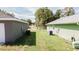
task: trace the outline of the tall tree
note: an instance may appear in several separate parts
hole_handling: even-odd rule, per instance
[[[67,7],[68,11],[67,9],[67,16],[74,15],[75,13],[73,8],[71,7]]]
[[[36,21],[36,26],[39,27],[44,28],[45,26],[45,21],[47,21],[47,19],[53,16],[53,14],[51,10],[46,7],[41,7],[43,8],[39,8],[35,13],[35,15],[36,19],[35,17]]]
[[[68,16],[76,14],[75,13],[74,9],[71,7],[65,7],[62,11],[61,17]]]
[[[61,9],[59,9],[56,11],[55,18],[56,19],[60,18],[61,13],[62,13]]]
[[[27,21],[29,24],[30,26],[32,23],[31,19],[27,19]]]

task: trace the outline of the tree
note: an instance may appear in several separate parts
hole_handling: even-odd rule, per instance
[[[60,18],[61,13],[62,13],[61,9],[59,9],[56,11],[55,18],[56,19]]]
[[[31,19],[27,19],[27,21],[29,24],[30,26],[32,23]]]
[[[38,8],[40,9],[36,10],[35,15],[36,19],[35,17],[36,21],[36,26],[38,27],[45,28],[45,21],[47,21],[47,19],[53,16],[53,14],[51,10],[46,7],[41,7],[43,8]]]
[[[75,13],[73,8],[72,7],[68,7],[67,16],[74,15]]]
[[[74,15],[75,13],[74,9],[71,7],[65,7],[62,12],[61,17]]]
[[[49,18],[45,21],[45,25],[46,24],[55,20],[56,20],[56,18],[54,14],[53,16]]]

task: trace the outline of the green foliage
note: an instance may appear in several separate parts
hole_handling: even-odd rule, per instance
[[[30,26],[32,23],[31,19],[27,19],[27,21],[29,24]]]
[[[74,9],[73,8],[69,8],[69,12],[68,10],[67,15],[68,16],[75,14]]]
[[[53,16],[49,18],[44,22],[47,23],[48,23],[55,20],[56,18],[57,17]]]
[[[56,11],[55,18],[56,19],[60,18],[61,13],[62,13],[61,9],[59,9]]]
[[[36,45],[36,32],[31,32],[31,35],[29,36],[26,34],[25,34],[21,37],[15,40],[16,41],[11,44],[13,45],[30,45],[28,46]]]
[[[71,7],[66,7],[63,9],[63,13],[62,11],[61,17],[74,15],[75,13],[74,9]]]
[[[39,27],[45,27],[45,21],[47,21],[47,19],[53,16],[53,14],[51,10],[46,7],[41,7],[43,8],[39,8],[35,13],[36,21],[36,26]]]

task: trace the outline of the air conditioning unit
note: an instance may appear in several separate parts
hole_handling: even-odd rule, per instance
[[[79,41],[74,41],[76,42],[72,42],[72,44],[73,48],[78,49],[79,49]]]

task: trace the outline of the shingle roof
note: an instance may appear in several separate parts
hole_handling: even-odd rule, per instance
[[[72,15],[74,16],[69,16],[63,17],[54,21],[51,22],[46,25],[53,24],[66,24],[71,23],[75,23],[79,22],[79,15]]]

